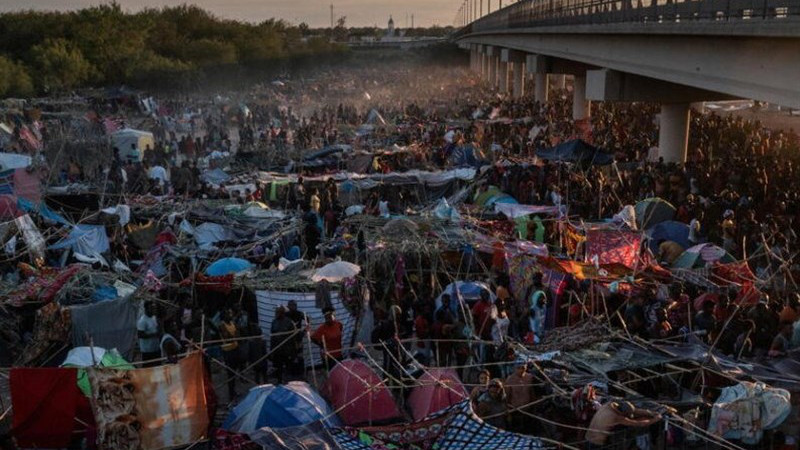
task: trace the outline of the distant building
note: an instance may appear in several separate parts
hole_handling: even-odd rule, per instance
[[[391,15],[390,16],[388,23],[386,34],[385,36],[388,37],[394,37],[395,31],[395,27],[393,19]]]

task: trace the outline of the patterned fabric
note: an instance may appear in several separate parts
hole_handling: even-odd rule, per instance
[[[642,235],[638,233],[621,231],[593,230],[588,230],[587,235],[586,262],[592,262],[596,258],[596,264],[608,264],[617,263],[622,264],[629,268],[634,268],[638,260],[638,255],[642,239]]]
[[[539,438],[517,434],[496,428],[483,422],[472,410],[470,402],[466,400],[415,424],[403,426],[366,429],[347,429],[337,428],[329,430],[342,450],[384,450],[401,448],[425,450],[431,449],[444,450],[527,450],[553,448],[544,444]],[[395,427],[398,432],[389,432]],[[436,435],[436,439],[432,441],[430,437]]]
[[[13,185],[15,169],[8,169],[10,170],[0,171],[0,195],[13,195],[14,191],[14,183]]]

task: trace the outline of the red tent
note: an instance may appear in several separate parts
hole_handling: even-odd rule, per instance
[[[380,422],[398,418],[402,416],[391,393],[384,383],[367,364],[358,360],[344,360],[335,366],[331,371],[327,380],[323,386],[321,392],[332,405],[334,409],[345,424],[350,426],[360,424]]]
[[[454,370],[443,368],[430,368],[417,380],[420,384],[413,389],[409,397],[408,403],[411,410],[414,421],[418,421],[438,411],[460,402],[468,397],[468,393]]]

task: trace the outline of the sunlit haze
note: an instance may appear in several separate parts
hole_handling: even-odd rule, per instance
[[[134,12],[146,7],[174,6],[186,3],[195,4],[223,18],[257,22],[272,18],[279,18],[295,24],[305,22],[313,27],[330,26],[330,0],[198,0],[192,1],[170,0],[122,0],[117,2],[125,9]],[[391,14],[399,28],[411,26],[411,15],[414,14],[414,26],[450,25],[459,2],[444,0],[339,0],[333,1],[335,17],[347,16],[347,26],[373,26],[384,27]],[[25,9],[46,10],[72,10],[105,3],[91,0],[0,0],[0,11],[5,12]]]

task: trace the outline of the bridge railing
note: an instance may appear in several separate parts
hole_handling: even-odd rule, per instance
[[[457,33],[460,35],[491,30],[549,26],[627,23],[653,23],[658,24],[688,22],[775,21],[790,19],[800,19],[800,0],[522,0],[469,24]]]

